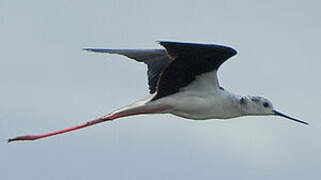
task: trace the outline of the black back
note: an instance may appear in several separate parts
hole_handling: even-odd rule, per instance
[[[166,48],[168,56],[173,60],[164,70],[160,76],[158,80],[156,89],[157,93],[152,100],[155,100],[178,92],[180,88],[184,87],[191,83],[197,75],[215,70],[219,68],[221,64],[231,57],[238,53],[237,51],[229,47],[218,45],[187,43],[161,41],[160,44]]]

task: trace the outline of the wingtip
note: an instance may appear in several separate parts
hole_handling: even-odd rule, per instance
[[[99,53],[113,53],[113,50],[112,49],[98,48],[83,48],[82,50],[90,52]]]
[[[170,41],[162,40],[158,40],[154,42],[157,42],[155,43],[162,45],[166,43],[177,43],[174,41]]]
[[[105,53],[104,50],[105,49],[95,48],[82,48],[83,51],[97,53]]]
[[[155,42],[161,46],[165,47],[166,48],[165,46],[168,44],[174,43],[178,43],[174,41],[173,41],[159,40]]]
[[[16,141],[16,138],[9,138],[8,140],[7,138],[7,143],[12,143],[10,142]]]
[[[83,51],[93,51],[93,49],[91,48],[82,48]]]
[[[166,40],[159,40],[155,42],[161,45],[168,43],[185,43],[183,42],[176,41]]]

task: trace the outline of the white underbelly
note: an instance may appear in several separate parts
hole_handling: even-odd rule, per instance
[[[221,90],[219,87],[216,76],[216,71],[202,74],[196,77],[194,81],[187,86],[182,88],[177,93],[146,103],[152,105],[165,105],[173,108],[167,112],[184,118],[201,120],[202,119],[226,119],[241,116],[240,111],[235,100],[237,99],[235,95],[225,90]]]
[[[189,119],[201,120],[212,119],[226,119],[240,116],[237,110],[238,109],[233,110],[233,106],[231,102],[227,97],[223,97],[211,95],[203,96],[197,95],[193,95],[189,94],[189,95],[178,93],[179,94],[172,95],[168,97],[163,98],[159,100],[159,103],[167,105],[174,108],[168,113],[178,116],[183,117]]]

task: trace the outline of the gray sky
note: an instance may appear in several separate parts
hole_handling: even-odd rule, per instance
[[[124,180],[223,179],[319,179],[321,175],[321,117],[320,113],[321,91],[320,74],[321,61],[320,40],[321,22],[320,1],[312,1],[275,0],[269,1],[212,1],[178,1],[166,0],[158,1],[118,0],[98,1],[26,1],[0,0],[0,102],[0,155],[0,179],[9,180],[17,179],[36,180],[51,179],[115,179]],[[221,67],[219,74],[221,85],[231,91],[244,95],[261,95],[270,98],[277,109],[293,116],[309,122],[309,127],[276,117],[246,117],[223,121],[191,121],[169,115],[137,116],[122,119],[66,134],[37,141],[6,144],[6,138],[27,133],[39,133],[62,128],[96,118],[148,94],[145,66],[122,57],[94,54],[80,51],[84,47],[133,48],[153,48],[160,47],[154,42],[158,40],[172,40],[222,44],[231,46],[238,50],[239,54],[232,58]]]

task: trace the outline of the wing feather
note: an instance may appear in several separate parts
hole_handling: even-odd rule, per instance
[[[165,49],[115,49],[93,48],[84,48],[84,50],[98,53],[102,53],[115,54],[122,55],[140,62],[147,64],[148,68],[147,72],[148,80],[149,90],[151,94],[156,92],[156,88],[158,80],[160,76],[161,72],[163,72],[171,61],[167,55]]]

